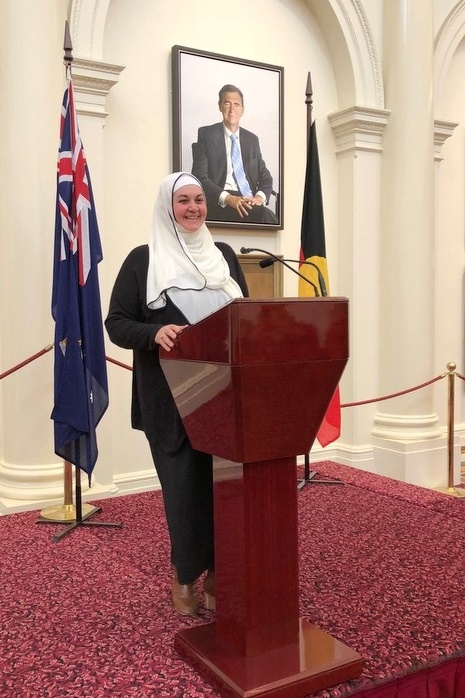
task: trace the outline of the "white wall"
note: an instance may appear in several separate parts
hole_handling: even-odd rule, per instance
[[[305,161],[306,121],[305,89],[309,70],[312,76],[325,210],[327,254],[333,296],[351,288],[351,312],[363,334],[351,359],[351,370],[341,384],[343,402],[375,397],[377,334],[373,303],[367,315],[360,281],[377,294],[391,292],[376,285],[376,270],[364,268],[363,239],[376,245],[382,222],[377,221],[381,192],[372,175],[382,154],[339,158],[328,115],[354,105],[379,109],[384,108],[383,69],[383,4],[376,0],[237,0],[226,31],[224,9],[214,0],[199,3],[144,0],[46,0],[48,13],[36,13],[36,0],[5,0],[0,9],[0,84],[5,94],[0,120],[8,144],[0,171],[3,186],[0,273],[0,370],[5,370],[48,343],[53,329],[49,309],[50,280],[54,210],[54,178],[60,101],[64,82],[62,62],[62,25],[68,4],[75,56],[125,67],[102,107],[108,116],[80,113],[80,126],[92,178],[104,252],[100,278],[104,314],[116,273],[130,248],[146,241],[158,182],[172,169],[171,46],[179,45],[284,67],[284,229],[279,232],[213,229],[216,239],[228,241],[237,251],[244,244],[261,247],[293,258],[298,255]],[[465,373],[463,283],[464,173],[463,156],[465,149],[463,78],[465,50],[457,38],[463,35],[464,1],[434,0],[435,34],[442,28],[452,49],[435,46],[445,65],[434,106],[434,118],[458,122],[458,127],[440,149],[441,160],[436,173],[435,251],[430,265],[434,290],[434,373],[443,372],[448,361],[456,361],[459,372]],[[52,452],[52,387],[51,360],[49,355],[25,371],[0,383],[0,502],[8,511],[58,498],[61,465]],[[95,471],[101,495],[129,491],[155,486],[153,467],[144,436],[129,427],[131,372],[109,364],[110,407],[99,428],[100,457]],[[315,447],[313,457],[333,457],[356,463],[359,450],[364,449],[367,467],[372,469],[370,436],[376,406],[359,408],[357,424],[348,412],[342,414],[348,425],[345,441],[323,451]],[[443,430],[447,420],[446,380],[434,386],[434,407]],[[456,426],[458,442],[464,432],[463,382],[457,379]],[[4,494],[7,472],[25,495],[13,505]],[[26,84],[32,70],[37,76],[31,105],[18,87]],[[20,259],[34,284],[32,293],[14,270]],[[297,277],[285,273],[284,295],[297,295]],[[107,343],[107,353],[128,365],[131,355]],[[31,44],[38,31],[48,49],[35,52],[31,68]],[[29,242],[22,233],[27,230],[15,212],[22,212],[32,224]],[[45,469],[55,486],[41,489],[37,480]],[[348,270],[344,249],[355,253]],[[198,96],[203,99],[202,76],[198,77]],[[365,316],[373,321],[373,331],[362,322]],[[30,124],[19,129],[18,114]],[[415,349],[421,353],[423,337]],[[358,235],[358,248],[351,236]]]

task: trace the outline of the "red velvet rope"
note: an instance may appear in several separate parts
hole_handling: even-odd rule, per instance
[[[53,344],[46,346],[40,351],[13,367],[8,370],[0,375],[0,380],[1,380],[17,370],[23,367],[43,355],[49,351],[53,348]]]
[[[413,392],[432,384],[440,380],[449,375],[448,371],[428,381],[408,389],[388,395],[356,402],[346,403],[341,404],[341,408],[359,406],[390,399]],[[46,346],[40,351],[0,375],[0,380],[45,354],[53,348],[53,344]],[[132,367],[108,356],[106,356],[106,360],[109,362],[126,369],[132,371]],[[453,373],[463,380],[465,380],[465,376],[456,372]]]
[[[106,359],[107,361],[123,368],[125,368],[132,371],[132,367],[119,361],[107,356],[106,355]]]
[[[446,377],[450,373],[446,372],[428,381],[408,389],[401,391],[388,395],[380,397],[357,402],[347,403],[341,404],[341,408],[357,406],[368,404],[375,402],[383,401],[389,399],[396,397],[418,390]]]
[[[341,404],[341,408],[357,406],[368,404],[385,400],[400,396],[417,390],[427,386],[443,378],[449,374],[446,372],[428,381],[411,388],[385,396],[366,400],[357,402],[347,403]],[[131,367],[107,356],[106,359],[110,362],[132,371]],[[458,375],[465,380],[465,377],[456,374]]]

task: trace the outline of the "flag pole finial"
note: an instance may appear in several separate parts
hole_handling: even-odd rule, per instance
[[[310,102],[312,101],[313,93],[312,83],[311,76],[311,72],[308,72],[307,82],[306,89],[306,93],[307,101]]]
[[[307,82],[306,89],[306,98],[305,102],[307,106],[307,142],[309,138],[311,125],[312,121],[313,99],[313,91],[311,77],[311,72],[308,72]]]
[[[73,48],[69,26],[68,20],[66,20],[65,23],[64,42],[63,46],[64,52],[64,63],[67,67],[67,69],[71,69],[71,64],[73,60],[73,56],[72,54]]]

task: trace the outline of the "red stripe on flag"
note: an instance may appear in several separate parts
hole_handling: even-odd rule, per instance
[[[331,400],[317,434],[317,439],[322,447],[326,446],[339,438],[340,434],[341,417],[340,402],[340,395],[339,388],[337,388]]]

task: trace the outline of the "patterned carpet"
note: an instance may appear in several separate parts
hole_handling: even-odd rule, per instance
[[[62,525],[36,525],[37,513],[31,512],[0,517],[0,544],[2,551],[0,625],[0,696],[6,698],[219,698],[218,691],[175,653],[172,636],[180,629],[213,620],[214,614],[203,609],[196,619],[184,619],[172,611],[170,600],[169,548],[159,491],[101,501],[101,520],[124,522],[124,528],[79,528],[56,544],[51,541]],[[307,485],[299,492],[301,616],[353,648],[366,659],[366,668],[361,678],[315,694],[320,698],[343,698],[396,680],[445,661],[465,657],[465,617],[459,612],[463,603],[465,558],[463,539],[465,501],[324,461],[316,465],[320,476],[343,478],[346,486]],[[384,692],[383,696],[458,696],[457,681],[465,691],[465,660],[456,663],[455,677],[447,679],[449,688],[430,693]]]

